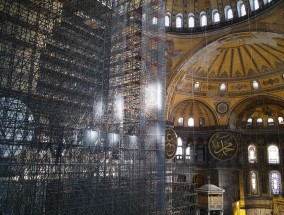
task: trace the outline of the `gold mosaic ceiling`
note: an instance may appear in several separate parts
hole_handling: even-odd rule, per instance
[[[180,77],[176,84],[177,93],[186,94],[193,92],[202,96],[210,96],[209,94],[220,91],[220,85],[224,82],[227,86],[226,91],[227,95],[240,96],[254,92],[252,82],[256,80],[259,84],[259,92],[276,89],[283,85],[284,53],[284,36],[280,34],[265,32],[242,32],[229,35],[213,42],[201,49],[185,61],[178,71]],[[201,87],[198,90],[194,89],[194,83],[198,81]]]
[[[268,33],[261,33],[237,33],[215,41],[199,51],[183,65],[182,70],[186,70],[187,77],[200,80],[208,80],[208,77],[212,82],[213,80],[220,81],[228,81],[260,77],[263,75],[272,73],[284,66],[284,39],[283,35]]]

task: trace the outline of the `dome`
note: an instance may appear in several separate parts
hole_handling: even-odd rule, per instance
[[[223,27],[242,22],[246,20],[251,17],[258,15],[265,11],[269,8],[273,7],[278,1],[276,0],[234,0],[230,1],[224,0],[209,0],[211,1],[201,0],[197,1],[191,0],[184,1],[170,0],[166,0],[166,14],[168,18],[166,22],[166,27],[168,27],[168,31],[174,33],[199,33],[203,31],[214,30]]]
[[[284,65],[284,36],[276,33],[260,32],[242,32],[229,35],[209,44],[205,47],[197,52],[183,63],[178,72],[185,74],[180,79],[177,85],[178,91],[188,91],[196,82],[200,83],[200,91],[195,90],[195,93],[202,92],[222,92],[221,85],[224,82],[226,89],[224,90],[228,95],[232,92],[241,91],[242,93],[249,93],[255,90],[262,89],[269,87],[272,90],[280,86],[282,78]],[[272,84],[268,84],[269,80],[276,83]]]

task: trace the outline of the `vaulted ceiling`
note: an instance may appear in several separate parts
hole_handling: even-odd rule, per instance
[[[260,13],[252,18],[247,17],[246,20],[218,29],[196,33],[192,32],[179,33],[169,32],[167,35],[167,45],[166,49],[167,65],[167,107],[166,114],[169,119],[176,115],[176,108],[186,101],[197,100],[206,105],[218,118],[219,124],[227,124],[230,119],[231,111],[235,111],[239,104],[245,100],[250,101],[250,98],[257,97],[261,95],[265,95],[273,99],[284,99],[284,27],[283,23],[284,17],[284,1],[275,1],[276,3],[272,8]],[[226,88],[223,92],[220,88],[221,84],[225,84]],[[202,2],[206,5],[209,1],[200,1],[199,6]],[[253,84],[255,80],[258,85],[256,89]],[[232,0],[232,4],[238,2]],[[199,87],[195,87],[198,81]],[[194,7],[196,10],[201,8]],[[173,8],[177,2],[175,1]],[[192,3],[197,1],[190,1]]]

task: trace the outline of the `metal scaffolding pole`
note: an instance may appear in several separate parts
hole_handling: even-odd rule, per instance
[[[122,1],[72,0],[1,0],[0,5],[1,24],[0,51],[0,158],[0,214],[161,214],[165,214],[164,195],[165,168],[164,153],[164,132],[165,128],[164,115],[165,92],[164,45],[163,35],[164,31],[164,3],[160,1]],[[159,22],[152,22],[155,16]]]

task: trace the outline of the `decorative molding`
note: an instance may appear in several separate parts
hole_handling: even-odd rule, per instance
[[[270,78],[269,78],[268,80],[265,80],[261,83],[264,83],[262,84],[266,86],[267,85],[272,85],[277,84],[281,81],[277,78],[272,79]]]

